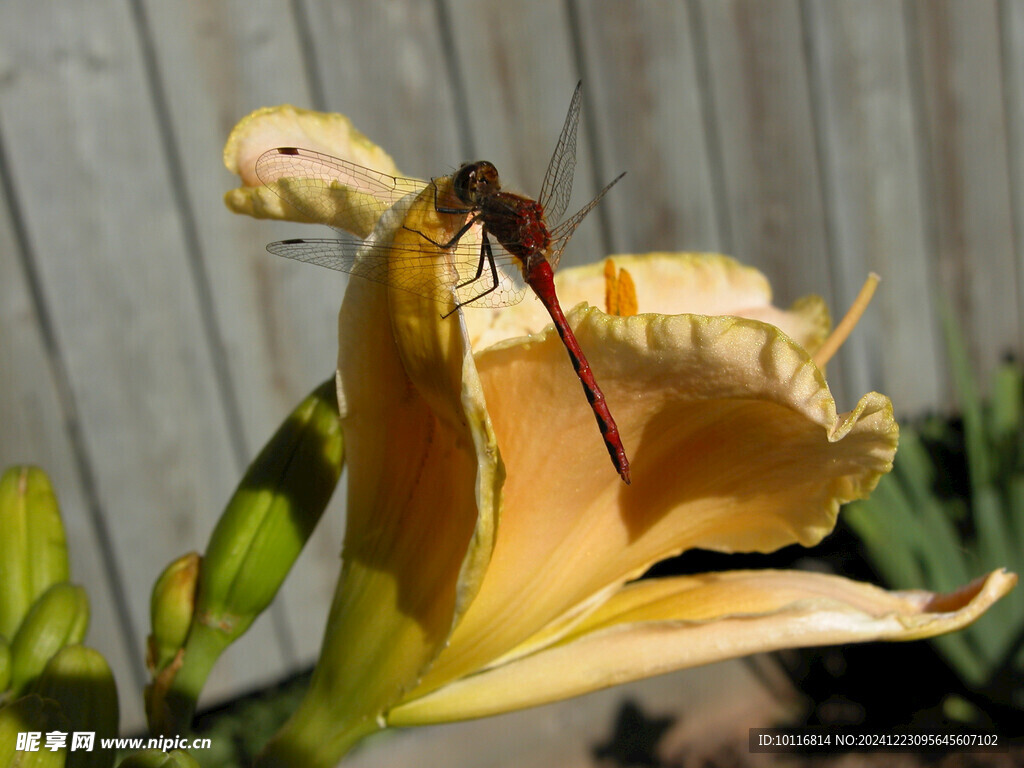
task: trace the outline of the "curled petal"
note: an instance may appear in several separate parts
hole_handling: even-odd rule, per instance
[[[436,665],[418,688],[418,695],[494,662],[561,617],[577,612],[598,594],[638,576],[654,562],[694,547],[726,551],[771,551],[794,542],[813,546],[833,528],[840,504],[867,494],[891,465],[898,434],[889,399],[875,393],[866,394],[851,413],[839,415],[825,381],[805,350],[772,325],[737,318],[690,315],[613,318],[591,308],[576,308],[569,318],[607,397],[633,465],[634,485],[625,489],[613,472],[563,349],[553,331],[495,346],[476,355],[489,411],[509,475],[502,494],[505,510],[491,562],[479,593]]]
[[[255,174],[255,163],[261,154],[276,147],[301,147],[331,155],[392,175],[398,173],[394,162],[388,154],[355,128],[346,116],[334,113],[321,113],[285,105],[258,109],[239,122],[228,138],[223,154],[225,166],[240,177],[243,186],[225,193],[225,203],[231,211],[256,217],[306,222],[310,220],[285,202],[278,194],[263,186]],[[338,206],[339,220],[324,222],[364,235],[370,230],[360,222],[354,226],[347,226],[344,217],[346,209],[359,213],[360,207],[351,205],[351,201],[339,194]]]
[[[325,153],[390,174],[397,174],[397,168],[389,155],[353,126],[351,120],[344,115],[311,111],[287,105],[257,109],[237,123],[226,143],[223,154],[225,164],[229,171],[239,175],[244,185],[252,187],[261,185],[253,171],[255,160],[266,150],[276,147],[301,147]]]
[[[879,640],[913,640],[953,631],[971,623],[1016,585],[1017,577],[999,569],[946,596],[928,592],[888,592],[874,586],[822,574],[780,571],[744,571],[644,581],[629,585],[556,644],[538,652],[470,676],[395,709],[388,716],[389,724],[400,726],[479,717],[518,708],[542,704],[640,678],[753,653],[786,648]]]
[[[442,321],[435,302],[354,280],[346,295],[340,318],[339,399],[347,405],[341,428],[351,449],[347,528],[344,554],[345,572],[330,623],[333,639],[325,640],[325,652],[339,658],[338,680],[350,680],[354,686],[348,696],[362,706],[370,697],[365,672],[374,669],[373,686],[383,688],[381,701],[409,687],[445,641],[459,604],[474,593],[484,563],[489,559],[494,527],[494,498],[501,481],[498,456],[475,366],[459,321]],[[433,206],[432,197],[415,203],[402,221],[416,230],[442,236],[438,223],[423,220]],[[373,636],[372,646],[339,650],[355,640],[362,645]],[[395,239],[412,234],[403,227],[397,227]]]
[[[616,267],[627,271],[635,283],[639,313],[728,315],[758,320],[774,325],[811,353],[827,338],[831,322],[827,307],[820,296],[805,296],[786,310],[773,306],[770,284],[762,273],[727,256],[707,253],[659,253],[610,256]],[[540,332],[551,320],[539,302],[528,301],[492,312],[467,313],[467,321],[474,346],[479,349],[509,338]],[[583,301],[601,308],[605,292],[605,279],[603,262],[584,266],[561,269],[556,274],[556,288],[563,307],[570,308]]]
[[[436,303],[426,300],[367,281],[351,281],[341,309],[338,384],[343,432],[349,454],[349,498],[342,573],[333,602],[321,654],[308,693],[296,715],[267,748],[275,759],[286,755],[297,764],[334,764],[355,739],[383,724],[383,714],[413,686],[444,645],[453,623],[477,590],[493,544],[502,467],[470,347],[457,317],[442,321]],[[409,235],[402,222],[442,239],[442,222],[427,220],[433,212],[433,195],[412,201],[408,212],[397,205],[381,221],[368,246]]]

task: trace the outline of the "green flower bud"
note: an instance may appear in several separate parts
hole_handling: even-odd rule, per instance
[[[46,748],[46,733],[62,732],[70,739],[70,724],[55,701],[32,695],[21,698],[10,705],[0,709],[0,768],[63,768],[68,754],[68,741],[60,748],[53,750]]]
[[[154,584],[151,600],[151,612],[152,632],[148,639],[147,667],[154,676],[169,663],[184,645],[191,625],[195,607],[195,596],[200,566],[200,556],[193,552],[179,557],[168,565]]]
[[[324,511],[339,478],[343,462],[343,445],[333,378],[313,391],[286,420],[250,467],[215,528],[203,560],[197,609],[204,623],[217,628],[232,640],[241,635],[273,599]]]
[[[76,750],[68,753],[67,764],[70,768],[112,768],[116,754],[116,750],[104,750],[100,748],[101,739],[117,737],[119,724],[118,697],[113,675],[104,657],[96,650],[78,644],[65,646],[52,657],[32,687],[32,692],[57,702],[66,716],[73,731],[95,733],[96,741],[92,750]]]
[[[169,665],[156,676],[146,693],[147,714],[152,733],[180,733],[189,727],[197,699],[214,663],[226,647],[244,633],[274,597],[322,515],[340,476],[344,453],[333,377],[314,390],[291,414],[249,468],[218,523],[201,562],[195,612],[179,666]]]
[[[89,608],[87,595],[82,587],[66,582],[52,585],[32,606],[11,642],[11,685],[15,695],[19,695],[34,682],[51,658],[64,646],[79,642],[83,639],[88,626]]]
[[[0,555],[0,634],[12,638],[33,602],[51,585],[69,579],[69,568],[64,529],[56,499],[45,472],[35,467],[17,466],[7,470],[0,479]]]

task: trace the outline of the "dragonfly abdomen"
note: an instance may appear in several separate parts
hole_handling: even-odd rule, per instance
[[[604,442],[612,461],[626,485],[631,483],[630,466],[617,426],[608,406],[605,397],[596,380],[588,362],[566,319],[555,294],[552,269],[545,258],[532,264],[525,278],[548,311],[567,350],[574,369],[582,385],[599,427]]]

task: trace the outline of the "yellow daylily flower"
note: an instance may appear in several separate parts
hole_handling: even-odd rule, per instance
[[[899,435],[889,398],[871,392],[841,415],[812,353],[825,341],[829,322],[822,300],[812,296],[785,310],[774,307],[765,277],[721,255],[652,254],[613,258],[633,278],[640,315],[619,318],[600,311],[606,281],[601,265],[562,270],[556,280],[560,299],[611,407],[633,466],[633,485],[625,487],[612,469],[560,340],[536,300],[494,311],[475,309],[442,320],[437,304],[402,291],[352,279],[340,311],[339,400],[349,461],[349,504],[342,570],[317,667],[306,700],[261,758],[261,765],[331,765],[358,739],[378,728],[476,717],[541,704],[654,674],[765,650],[881,639],[910,640],[950,631],[972,622],[1016,583],[1016,576],[998,570],[950,595],[888,591],[834,576],[800,572],[734,572],[636,581],[653,563],[695,547],[727,552],[769,552],[793,543],[813,546],[832,530],[841,504],[867,495],[891,465]],[[320,150],[366,165],[373,151],[345,120],[289,109],[283,115],[266,109],[242,121],[227,146],[228,165],[236,169],[270,147],[296,144],[297,132],[318,136]],[[375,243],[427,236],[445,243],[458,228],[458,218],[437,213],[431,192],[392,209],[369,236]],[[234,209],[252,214],[250,186],[227,196]],[[260,214],[291,218],[287,209],[263,207]],[[277,139],[274,120],[291,131]],[[331,222],[345,226],[341,207]]]

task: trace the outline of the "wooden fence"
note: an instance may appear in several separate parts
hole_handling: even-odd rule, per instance
[[[581,204],[618,171],[629,173],[573,241],[565,261],[578,264],[611,252],[717,249],[765,271],[781,304],[819,292],[840,315],[870,269],[884,277],[872,310],[829,371],[841,409],[872,388],[889,394],[901,417],[950,405],[951,392],[937,315],[944,299],[955,309],[983,375],[1006,351],[1021,351],[1021,225],[1024,214],[1024,3],[1020,0],[756,0],[656,1],[362,0],[312,1],[8,0],[0,5],[0,464],[35,462],[50,471],[62,503],[73,551],[74,578],[88,586],[94,606],[90,642],[111,658],[124,695],[125,727],[138,727],[149,590],[160,568],[179,553],[201,548],[243,468],[293,405],[334,369],[336,316],[345,277],[270,257],[265,242],[306,233],[300,226],[257,222],[227,213],[220,198],[235,182],[221,164],[222,144],[234,123],[255,107],[285,103],[346,113],[410,175],[435,176],[468,159],[492,159],[506,183],[536,193],[576,79],[584,79],[584,108],[574,204]],[[338,565],[344,508],[340,494],[275,605],[217,667],[207,703],[280,676],[314,658]]]

